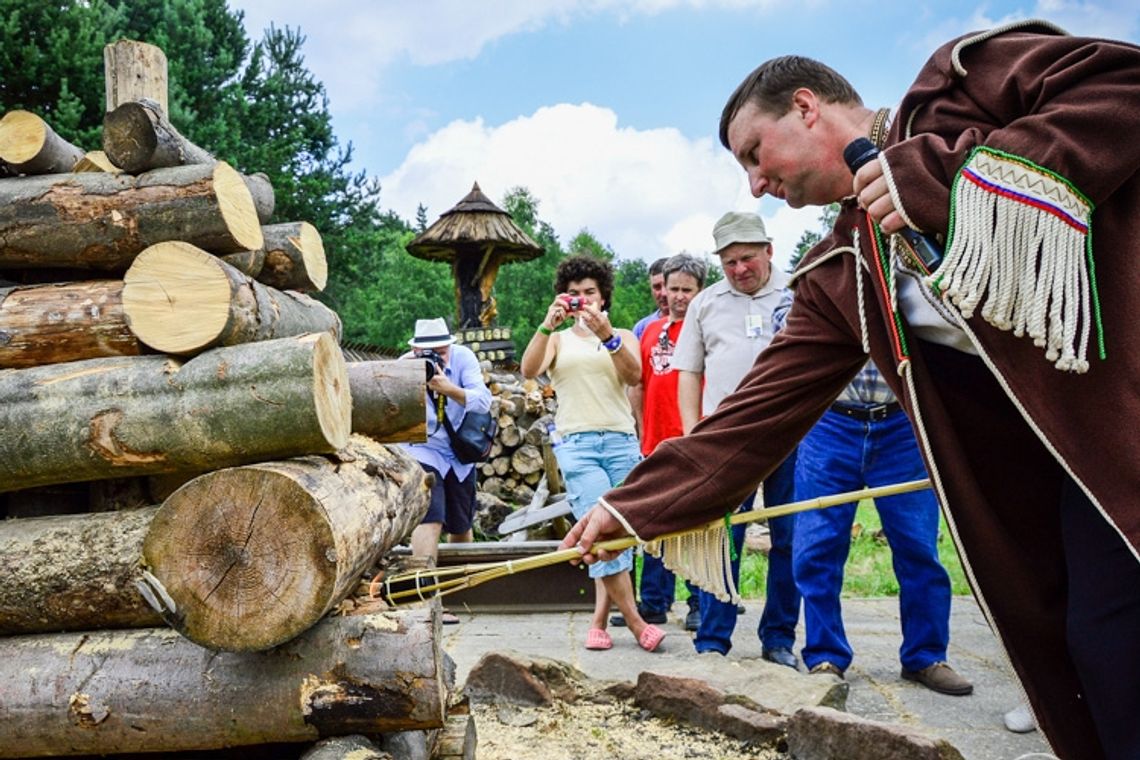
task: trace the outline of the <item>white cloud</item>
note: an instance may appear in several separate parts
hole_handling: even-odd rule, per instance
[[[552,225],[564,244],[585,228],[623,257],[651,260],[683,250],[702,254],[712,249],[711,227],[726,210],[758,210],[759,203],[748,196],[744,176],[729,154],[712,139],[690,140],[674,129],[636,130],[620,126],[614,111],[589,104],[558,104],[494,127],[481,120],[452,122],[415,146],[396,170],[381,179],[381,204],[406,218],[413,219],[418,203],[426,204],[431,222],[461,199],[475,181],[498,204],[510,187],[525,186],[540,201],[539,216]],[[791,247],[802,230],[792,230],[799,216],[782,211],[773,216],[771,234],[790,240]],[[819,215],[808,212],[811,223]]]

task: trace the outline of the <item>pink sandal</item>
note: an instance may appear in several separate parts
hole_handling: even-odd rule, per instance
[[[612,638],[605,630],[597,628],[591,628],[587,634],[585,648],[591,650],[606,650],[611,649],[613,645]]]
[[[667,634],[661,629],[654,625],[649,624],[642,632],[638,638],[638,644],[645,650],[651,652],[655,651]]]

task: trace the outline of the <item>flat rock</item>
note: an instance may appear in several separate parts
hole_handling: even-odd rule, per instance
[[[561,661],[509,651],[486,653],[469,672],[463,691],[473,702],[503,702],[522,705],[544,706],[552,704],[556,699],[571,703],[590,690],[588,686],[589,679],[579,670]]]
[[[963,760],[960,752],[946,740],[928,735],[910,727],[867,720],[847,713],[825,707],[812,707],[798,710],[786,724],[788,752],[794,760]]]
[[[717,731],[736,738],[773,746],[782,739],[786,717],[764,710],[748,700],[731,696],[696,678],[680,677],[644,672],[639,675],[634,700],[636,705],[662,718],[684,722],[697,727]]]

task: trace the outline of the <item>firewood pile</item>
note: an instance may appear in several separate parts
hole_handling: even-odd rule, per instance
[[[377,561],[419,523],[429,504],[424,474],[414,459],[387,442],[424,440],[423,368],[402,362],[346,362],[338,344],[340,319],[304,292],[323,288],[327,269],[318,231],[304,221],[272,226],[273,189],[265,175],[244,175],[179,135],[165,118],[165,58],[156,81],[157,48],[125,41],[107,47],[108,100],[102,152],[88,153],[65,142],[38,115],[16,110],[0,118],[0,516],[0,681],[0,758],[166,752],[289,743],[295,757],[323,737],[420,732],[428,749],[445,723],[455,676],[440,648],[436,611],[389,612],[360,592]]]

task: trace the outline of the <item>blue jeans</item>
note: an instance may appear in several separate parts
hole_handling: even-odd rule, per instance
[[[946,659],[951,593],[949,578],[938,557],[939,509],[932,490],[924,490],[877,499],[875,503],[892,555],[894,573],[898,581],[902,639],[899,656],[904,669],[916,671]],[[906,415],[899,410],[881,421],[863,422],[829,410],[801,442],[796,473],[796,500],[801,500],[858,489],[926,478],[927,473]],[[826,660],[845,671],[854,656],[843,627],[840,599],[844,569],[851,543],[851,531],[857,504],[848,504],[798,513],[794,543],[794,572],[804,603],[806,643],[801,655],[808,669]]]
[[[669,612],[675,600],[675,574],[665,567],[661,559],[647,553],[643,555],[641,576],[639,584],[640,592],[640,603],[643,609],[654,612]],[[698,604],[697,588],[686,582],[690,594],[689,601],[690,609]]]
[[[771,547],[768,557],[765,606],[758,627],[758,634],[764,649],[792,648],[795,641],[795,628],[799,616],[800,596],[793,578],[792,556],[795,515],[769,519]],[[725,655],[730,650],[737,617],[737,604],[718,601],[712,594],[700,591],[701,623],[693,642],[697,652],[715,651]],[[764,482],[765,503],[771,507],[793,501],[797,454],[793,452]],[[735,525],[731,536],[737,549],[738,560],[731,562],[734,583],[739,583],[739,556],[743,549],[745,525]],[[755,497],[750,497],[742,504],[741,511],[750,511]]]
[[[565,435],[563,440],[554,450],[563,478],[569,503],[576,519],[581,519],[603,494],[620,483],[641,458],[639,443],[635,435],[608,431],[588,431]],[[616,559],[589,565],[589,577],[600,578],[630,571],[633,565],[631,549],[623,552]]]

